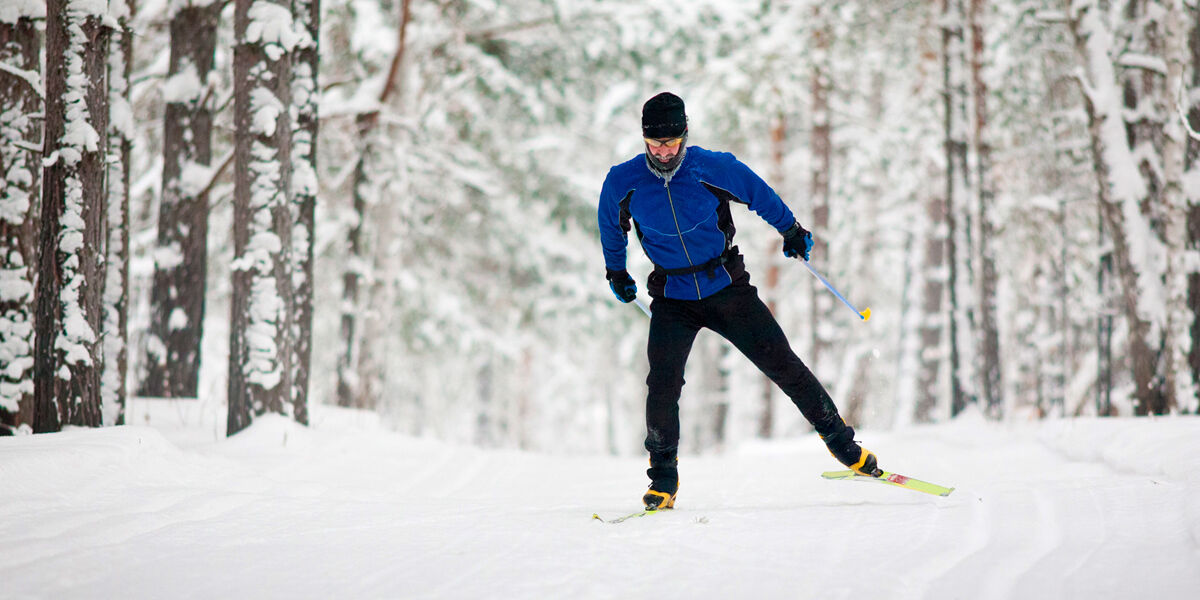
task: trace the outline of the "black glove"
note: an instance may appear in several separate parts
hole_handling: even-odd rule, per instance
[[[633,279],[625,269],[616,271],[612,270],[607,270],[606,277],[615,296],[623,303],[629,303],[636,299],[637,293],[637,285]]]
[[[782,234],[784,239],[783,246],[783,252],[787,257],[792,258],[802,257],[805,261],[809,260],[813,242],[811,233],[803,228],[797,221],[786,231]]]

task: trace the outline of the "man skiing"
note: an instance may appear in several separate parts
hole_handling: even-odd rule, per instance
[[[729,203],[743,203],[782,234],[784,255],[808,260],[813,243],[811,234],[802,227],[776,193],[753,171],[730,154],[687,145],[688,126],[683,100],[667,91],[650,98],[642,108],[642,129],[646,152],[612,168],[604,181],[598,206],[598,222],[610,289],[625,304],[636,299],[637,285],[626,270],[627,235],[632,227],[654,268],[647,281],[652,313],[647,347],[649,363],[645,448],[650,452],[649,487],[642,500],[648,510],[673,508],[678,488],[679,401],[686,361],[697,332],[705,326],[726,338],[788,395],[816,430],[836,459],[862,475],[880,476],[876,456],[854,441],[854,430],[845,424],[827,391],[791,349],[784,333],[749,281],[740,252],[732,243],[735,231]]]

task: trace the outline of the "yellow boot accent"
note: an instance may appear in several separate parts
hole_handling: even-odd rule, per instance
[[[877,474],[861,470],[862,469],[870,457],[874,457],[874,454],[862,447],[859,460],[854,464],[850,466],[850,469],[859,474],[870,476],[875,476]],[[877,463],[877,456],[876,458],[876,465]]]
[[[643,497],[643,501],[648,510],[672,509],[674,505],[676,494],[670,494],[649,489]],[[652,497],[660,497],[664,500],[656,506],[652,508],[650,504],[647,500]]]

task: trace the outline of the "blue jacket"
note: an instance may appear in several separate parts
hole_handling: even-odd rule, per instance
[[[690,146],[678,168],[669,180],[651,169],[644,154],[612,167],[604,181],[598,206],[598,222],[606,267],[613,271],[626,269],[627,234],[633,226],[644,251],[656,268],[646,283],[650,296],[686,300],[697,300],[707,297],[736,282],[748,282],[742,258],[732,242],[735,231],[729,207],[730,202],[742,202],[782,234],[796,222],[793,214],[774,191],[759,176],[729,153],[710,151],[697,146]]]

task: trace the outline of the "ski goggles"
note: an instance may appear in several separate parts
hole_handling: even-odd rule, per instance
[[[661,139],[644,138],[646,144],[652,148],[659,148],[661,147],[674,148],[680,145],[683,141],[683,137],[675,137],[677,138]]]

